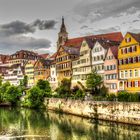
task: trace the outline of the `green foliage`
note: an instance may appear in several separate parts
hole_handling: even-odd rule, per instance
[[[78,98],[84,98],[85,96],[85,92],[84,92],[80,89],[76,91],[75,97]]]
[[[116,96],[114,93],[109,93],[111,94],[107,94],[106,98],[107,96],[107,100],[111,101],[115,101],[117,97]]]
[[[57,93],[61,96],[61,95],[68,96],[71,94],[71,88],[70,90],[71,86],[71,80],[65,78],[65,79],[62,80],[60,86],[56,89]]]
[[[10,85],[10,83],[8,82],[5,83],[0,86],[0,102],[5,102],[5,97],[4,97],[7,90]]]
[[[102,77],[98,74],[97,73],[96,71],[92,71],[92,73],[87,77],[86,84],[87,88],[91,91],[92,94],[98,94],[101,86],[103,82],[103,81]]]
[[[25,75],[23,81],[23,86],[26,87],[27,87],[28,81],[28,77],[29,76]]]
[[[26,106],[32,108],[39,108],[43,106],[44,96],[45,98],[44,93],[39,87],[35,86],[31,88],[28,92],[27,96],[25,100],[24,106]]]
[[[51,91],[50,83],[48,81],[44,80],[42,80],[40,79],[37,83],[37,87],[38,87],[42,90],[48,93],[52,92]]]
[[[19,87],[13,86],[9,86],[6,91],[4,95],[4,97],[5,101],[9,102],[13,105],[16,105],[20,98],[22,94],[21,93],[18,88]]]
[[[121,91],[120,93],[119,91],[117,98],[118,96],[118,101],[122,101],[131,102],[138,102],[139,100],[139,98],[138,93],[129,93],[126,91]]]
[[[104,98],[108,93],[108,88],[103,85],[100,89],[99,91],[99,95],[103,96]]]
[[[2,76],[0,76],[0,88],[2,85]]]

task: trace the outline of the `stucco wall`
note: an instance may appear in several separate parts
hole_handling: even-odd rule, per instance
[[[100,102],[90,101],[72,100],[68,99],[67,101],[66,99],[50,98],[51,99],[46,98],[45,101],[45,106],[50,110],[62,111],[68,113],[80,116],[86,117],[99,119],[112,121],[119,122],[134,124],[140,125],[140,103],[131,103],[113,102]]]

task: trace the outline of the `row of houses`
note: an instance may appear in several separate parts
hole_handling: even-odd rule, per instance
[[[58,32],[57,50],[54,54],[50,55],[48,54],[44,54],[40,55],[36,53],[28,51],[23,50],[19,51],[12,55],[8,56],[4,55],[0,55],[0,72],[3,77],[3,82],[8,81],[17,86],[22,78],[23,79],[24,75],[27,75],[28,79],[28,86],[31,87],[36,84],[39,79],[48,80],[53,88],[54,90],[64,78],[71,79],[72,83],[72,87],[76,86],[78,81],[85,85],[87,76],[94,70],[101,75],[104,81],[104,85],[108,88],[110,92],[117,92],[121,90],[126,90],[130,92],[140,92],[140,34],[131,33],[129,32],[123,37],[121,32],[117,32],[104,34],[81,37],[77,38],[69,39],[65,24],[64,25],[64,20],[62,17],[62,23],[59,34]]]

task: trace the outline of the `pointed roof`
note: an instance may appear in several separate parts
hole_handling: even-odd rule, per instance
[[[45,59],[48,59],[50,55],[48,54],[50,53],[45,53],[47,54],[40,54],[39,56]]]
[[[140,42],[140,33],[136,33],[128,32],[136,41]]]
[[[60,32],[67,32],[66,29],[66,27],[64,21],[64,17],[62,17],[62,22],[60,30]]]

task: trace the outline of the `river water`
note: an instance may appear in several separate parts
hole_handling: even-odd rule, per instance
[[[140,126],[112,123],[113,122],[97,121],[83,118],[70,115],[56,113],[49,111],[37,111],[28,109],[18,108],[0,108],[0,140],[140,140]]]

